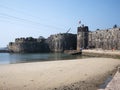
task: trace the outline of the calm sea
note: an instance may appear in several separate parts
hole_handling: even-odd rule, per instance
[[[60,53],[44,53],[40,54],[42,53],[37,53],[36,55],[36,53],[22,54],[18,54],[4,53],[0,53],[0,64],[9,64],[22,63],[33,62],[48,61],[59,60],[63,60],[67,59],[65,60],[72,59],[85,58],[83,56],[79,55],[71,55]]]

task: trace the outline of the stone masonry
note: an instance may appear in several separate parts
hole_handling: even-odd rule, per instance
[[[48,37],[47,41],[49,45],[50,51],[53,52],[63,52],[65,50],[76,50],[76,46],[77,40],[76,42],[77,39],[76,34],[64,33],[60,34],[52,35],[49,37]]]
[[[89,39],[88,44],[89,42],[89,47],[92,47],[106,49],[108,50],[113,49],[120,50],[120,28],[112,28],[110,29],[102,30],[98,30],[93,32],[89,32]]]
[[[88,26],[81,25],[83,26],[78,27],[77,34],[77,50],[80,50],[81,48],[85,48],[84,49],[88,47],[88,37],[89,31]]]
[[[99,30],[93,31],[92,32],[88,31],[88,30],[87,26],[81,26],[83,27],[78,27],[77,40],[77,49],[84,48],[99,48],[109,50],[113,49],[120,50],[120,28],[112,28],[103,30]]]
[[[52,35],[46,39],[42,38],[37,38],[39,39],[30,37],[26,38],[17,38],[16,37],[15,42],[10,42],[8,46],[8,48],[10,52],[19,53],[37,53],[52,52],[64,52],[64,50],[76,50],[76,44],[77,40],[76,42],[77,39],[76,34],[64,33],[60,34]]]
[[[77,34],[65,33],[52,35],[46,39],[44,38],[31,38],[33,37],[25,38],[19,38],[15,39],[15,42],[10,42],[8,46],[9,51],[17,53],[35,53],[52,52],[64,52],[66,50],[76,50],[91,48],[99,48],[109,50],[114,50],[112,49],[120,50],[120,28],[115,27],[113,28],[103,30],[89,31],[88,26],[81,25],[83,26],[78,27]]]
[[[49,52],[49,48],[47,44],[48,43],[46,43],[44,38],[39,38],[37,39],[30,37],[26,38],[17,38],[16,37],[15,42],[10,42],[8,46],[8,48],[10,52],[19,53],[34,53],[45,52]]]

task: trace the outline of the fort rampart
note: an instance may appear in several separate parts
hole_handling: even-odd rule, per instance
[[[31,38],[33,37],[25,38],[17,38],[16,37],[15,42],[10,42],[8,46],[8,48],[11,52],[24,53],[34,53],[39,52],[37,53],[50,52],[64,52],[66,50],[76,50],[91,48],[97,48],[109,50],[113,49],[120,50],[120,28],[112,28],[103,30],[89,31],[89,30],[88,26],[85,26],[83,25],[77,28],[77,36],[76,34],[66,33],[61,33],[53,35],[52,35],[46,39],[42,37],[38,38]]]
[[[78,26],[77,41],[77,49],[84,48],[99,48],[109,50],[113,49],[120,50],[120,28],[112,28],[103,30],[89,31],[88,27],[86,26],[80,26],[79,28]]]
[[[59,34],[52,35],[46,39],[44,38],[37,38],[39,39],[30,37],[28,38],[17,38],[16,37],[15,42],[10,42],[8,46],[8,48],[11,52],[18,53],[37,53],[52,52],[63,52],[65,50],[72,50],[74,49],[75,51],[76,47],[76,41],[77,43],[76,38],[77,40],[76,34],[65,33]]]

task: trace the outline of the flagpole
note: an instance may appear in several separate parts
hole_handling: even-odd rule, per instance
[[[78,24],[79,28],[81,24],[81,21],[79,21]]]

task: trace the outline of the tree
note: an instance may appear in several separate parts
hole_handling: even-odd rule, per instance
[[[39,42],[44,42],[46,40],[43,36],[39,36],[38,41]]]

